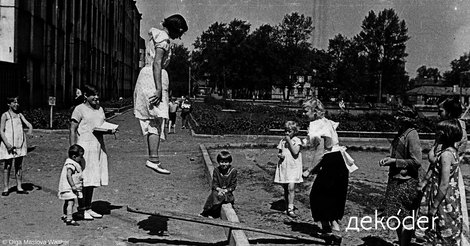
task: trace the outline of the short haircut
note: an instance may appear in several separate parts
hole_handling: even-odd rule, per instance
[[[287,121],[284,126],[285,128],[285,129],[293,131],[294,133],[298,133],[299,131],[299,129],[298,124],[294,121]]]
[[[463,130],[462,132],[461,126],[459,120],[455,119],[448,119],[450,120],[445,120],[438,123],[436,129],[436,133],[441,135],[442,140],[443,142],[448,144],[450,145],[454,143],[459,142],[462,138]]]
[[[96,87],[92,85],[86,84],[88,85],[85,85],[82,89],[83,94],[87,97],[89,96],[93,96],[98,94],[98,91]]]
[[[448,97],[441,101],[438,105],[442,105],[442,106],[447,113],[450,118],[459,118],[462,113],[462,107],[460,101],[458,97],[452,96],[454,97]]]
[[[188,26],[186,21],[182,15],[178,14],[174,14],[164,19],[162,26],[172,31],[181,35],[187,31],[188,30]]]
[[[217,156],[217,162],[219,163],[223,161],[229,161],[227,162],[232,163],[233,160],[231,154],[226,150],[222,150]]]
[[[74,156],[79,156],[79,155],[84,153],[84,148],[77,144],[76,144],[69,146],[68,154],[69,158],[72,158]]]
[[[310,99],[303,103],[303,107],[309,109],[310,109],[315,112],[318,117],[320,118],[324,117],[326,111],[324,107],[324,106],[320,100],[314,97],[315,98]]]
[[[15,101],[16,99],[17,101],[19,97],[15,95],[16,96],[10,96],[6,97],[6,103],[9,104]]]

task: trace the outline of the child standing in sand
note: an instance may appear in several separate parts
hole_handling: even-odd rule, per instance
[[[72,215],[75,206],[78,205],[78,199],[83,197],[82,193],[83,181],[82,174],[82,170],[84,150],[80,145],[75,144],[70,146],[68,152],[68,157],[66,160],[62,170],[59,182],[59,199],[64,200],[63,213],[65,214],[61,217],[67,225],[78,226],[79,224],[73,220]]]
[[[275,173],[274,182],[281,184],[284,190],[284,197],[286,205],[286,214],[290,217],[294,218],[298,216],[294,212],[295,184],[303,182],[302,173],[302,156],[300,152],[302,141],[296,136],[299,132],[299,128],[296,122],[292,121],[287,121],[285,124],[285,136],[279,143],[277,147],[279,150],[278,156],[279,160]]]

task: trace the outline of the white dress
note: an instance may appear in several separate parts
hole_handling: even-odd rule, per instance
[[[8,152],[5,144],[0,139],[0,160],[3,160],[26,156],[27,152],[27,146],[25,134],[23,130],[22,122],[19,114],[13,115],[7,111],[2,115],[6,116],[5,129],[5,136],[8,142],[15,147],[15,152]]]
[[[58,195],[60,200],[68,200],[76,198],[82,198],[82,194],[81,192],[83,184],[82,169],[78,163],[68,157],[64,164],[59,181],[59,191]],[[73,192],[71,187],[67,179],[67,172],[68,168],[72,170],[72,179],[74,184],[77,188],[77,194]]]
[[[302,156],[300,152],[297,158],[294,158],[289,150],[287,145],[288,143],[283,139],[278,144],[277,148],[282,151],[282,154],[284,157],[277,166],[276,169],[274,181],[276,183],[299,183],[303,182],[302,173]],[[302,144],[301,140],[297,137],[293,137],[291,140],[294,146],[301,146]]]
[[[72,119],[78,121],[77,138],[78,136],[77,144],[84,148],[84,158],[85,164],[83,172],[83,177],[84,187],[92,186],[93,187],[103,186],[108,184],[108,163],[106,151],[102,134],[93,134],[93,128],[100,126],[105,122],[105,116],[102,106],[97,109],[93,109],[85,104],[81,104],[76,106],[72,114]]]
[[[165,69],[169,63],[171,55],[170,43],[170,39],[168,35],[165,31],[154,28],[149,29],[149,39],[146,46],[146,64],[144,68],[142,68],[138,76],[134,92],[134,114],[136,118],[144,120],[151,119],[162,118],[169,119],[169,99],[168,92],[169,82],[168,75]],[[152,67],[157,48],[162,48],[165,52],[163,58],[161,77],[162,83],[162,100],[157,107],[149,103],[149,98],[155,94],[156,90]]]

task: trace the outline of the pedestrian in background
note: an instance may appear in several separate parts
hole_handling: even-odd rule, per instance
[[[288,216],[293,218],[297,217],[294,211],[295,184],[303,182],[302,173],[302,156],[300,152],[300,149],[302,145],[302,141],[296,136],[299,132],[299,128],[296,122],[292,121],[287,121],[285,124],[285,136],[279,143],[277,147],[279,151],[278,155],[279,159],[278,165],[277,165],[274,179],[274,183],[278,183],[281,184],[284,190],[284,199],[286,207],[285,211]]]
[[[228,151],[224,150],[219,153],[217,157],[218,166],[214,170],[212,176],[211,192],[207,199],[203,208],[203,212],[199,215],[206,217],[210,216],[213,217],[219,217],[220,215],[221,206],[226,203],[230,203],[233,204],[235,200],[233,193],[236,188],[237,184],[237,171],[232,165],[233,160],[231,155]]]
[[[191,111],[192,111],[192,103],[189,97],[190,96],[186,96],[184,100],[182,102],[180,107],[181,107],[182,126],[182,129],[189,129],[189,125],[188,123]]]
[[[91,204],[92,204],[93,193],[95,188],[108,185],[108,165],[107,152],[104,141],[103,132],[95,131],[94,128],[100,127],[105,121],[105,116],[103,108],[99,104],[99,98],[97,89],[93,86],[89,85],[85,85],[83,89],[83,94],[85,101],[81,104],[75,107],[72,113],[70,129],[70,146],[77,144],[83,147],[85,152],[83,158],[85,162],[85,168],[83,171],[83,198],[78,199],[79,205],[78,209],[80,216],[87,220],[91,220],[95,218],[102,218],[102,215],[92,210]],[[115,134],[115,129],[111,133]]]
[[[78,226],[80,224],[73,219],[72,215],[75,208],[78,203],[78,198],[83,198],[82,190],[83,186],[83,179],[82,175],[84,162],[82,161],[84,153],[84,149],[80,146],[76,144],[70,146],[68,152],[68,157],[65,162],[60,176],[59,183],[59,194],[58,192],[59,199],[64,200],[63,213],[62,219],[63,219],[66,225]]]
[[[28,127],[28,134],[31,135],[33,127],[31,123],[25,118],[23,114],[19,112],[18,96],[13,97],[9,97],[5,100],[8,106],[8,111],[3,113],[0,120],[0,163],[4,162],[4,188],[1,196],[9,196],[9,182],[11,169],[14,163],[15,168],[16,186],[18,194],[28,194],[28,192],[22,189],[22,167],[23,157],[27,155],[27,143],[26,136],[23,129],[23,124]]]
[[[149,35],[146,47],[146,65],[141,70],[138,76],[134,92],[134,115],[139,121],[143,134],[146,138],[147,147],[149,156],[146,162],[146,166],[161,174],[170,174],[170,171],[162,167],[159,155],[160,140],[165,138],[165,128],[169,115],[169,97],[168,93],[169,81],[167,72],[165,69],[169,63],[172,51],[170,43],[170,39],[180,38],[188,29],[187,23],[183,16],[176,14],[165,18],[162,24],[163,29],[151,28],[148,33]]]
[[[389,167],[388,181],[385,196],[385,216],[389,217],[396,216],[400,221],[397,230],[396,230],[400,246],[405,246],[410,245],[414,226],[411,219],[405,220],[405,217],[415,215],[415,212],[419,205],[418,184],[422,158],[422,152],[421,145],[418,133],[415,127],[418,117],[417,111],[413,107],[407,106],[401,106],[395,116],[398,132],[391,145],[390,152],[390,156],[380,160],[378,165]]]
[[[178,103],[176,101],[174,97],[170,98],[169,107],[169,120],[168,129],[168,133],[171,133],[171,129],[173,128],[173,133],[176,133],[176,116],[178,107]]]

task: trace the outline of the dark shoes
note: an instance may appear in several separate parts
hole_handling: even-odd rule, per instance
[[[79,223],[73,220],[66,220],[64,221],[66,225],[77,226],[79,226]]]
[[[29,194],[27,191],[23,190],[19,191],[16,191],[17,194]]]
[[[5,191],[0,194],[3,196],[8,196],[9,195],[9,191]]]

